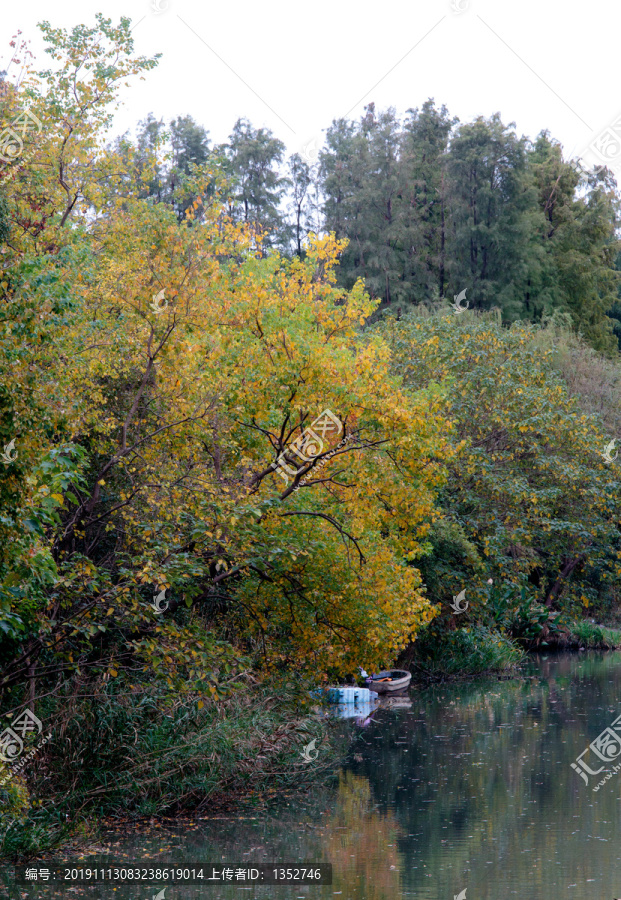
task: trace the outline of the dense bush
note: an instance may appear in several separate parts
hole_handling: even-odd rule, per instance
[[[509,604],[516,612],[528,594],[530,604],[545,606],[544,618],[556,611],[579,618],[592,604],[618,605],[621,565],[620,494],[619,464],[604,461],[603,453],[612,436],[598,409],[589,410],[588,395],[582,394],[582,409],[562,374],[561,352],[543,329],[518,323],[504,328],[493,314],[478,315],[467,312],[456,316],[441,309],[388,321],[379,329],[393,350],[393,370],[414,388],[440,383],[446,388],[446,417],[454,423],[454,456],[447,463],[448,480],[438,493],[438,518],[428,536],[429,555],[418,563],[431,600],[444,605],[465,588],[470,620],[484,622],[491,591],[508,591]],[[605,404],[611,420],[620,406],[616,397]],[[591,356],[592,352],[573,338],[570,345]]]
[[[500,631],[481,625],[476,625],[445,631],[432,625],[427,627],[419,638],[405,653],[402,657],[404,664],[408,664],[418,676],[466,676],[492,672],[504,672],[515,667],[523,659],[523,652],[513,644],[509,638]]]

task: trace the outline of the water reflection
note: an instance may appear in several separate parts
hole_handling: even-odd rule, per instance
[[[400,872],[400,855],[397,848],[400,829],[392,811],[379,812],[374,808],[371,785],[368,778],[345,771],[340,778],[334,813],[330,817],[324,830],[322,842],[323,858],[333,863],[333,894],[339,892],[353,900],[393,900],[401,895]]]
[[[538,900],[566,897],[582,900],[621,897],[620,855],[621,774],[593,793],[570,767],[571,762],[621,711],[621,653],[583,653],[531,658],[526,679],[443,685],[383,702],[363,730],[350,718],[335,725],[353,739],[347,764],[336,779],[305,797],[292,799],[269,814],[224,818],[141,834],[117,834],[107,860],[157,859],[162,862],[327,861],[334,865],[334,885],[327,887],[250,888],[234,886],[170,887],[165,900],[283,897],[353,900],[398,900],[408,897],[451,900],[466,887],[468,900],[493,900],[515,896]],[[96,887],[75,891],[93,898],[149,898],[156,892],[148,888]],[[60,894],[39,888],[8,889],[7,896],[23,899]],[[105,864],[106,856],[90,857],[89,863]]]

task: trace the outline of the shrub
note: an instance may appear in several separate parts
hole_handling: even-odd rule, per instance
[[[457,629],[442,633],[432,626],[425,629],[423,633],[407,651],[407,664],[421,675],[474,675],[494,671],[504,672],[516,666],[523,658],[523,652],[498,630],[481,625]]]

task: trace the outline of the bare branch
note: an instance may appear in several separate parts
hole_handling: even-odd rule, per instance
[[[343,536],[348,538],[355,546],[359,554],[361,565],[365,563],[366,559],[360,548],[357,540],[350,534],[332,517],[323,513],[307,511],[288,511],[280,514],[281,517],[292,516],[306,516],[323,518],[335,527],[338,532]]]

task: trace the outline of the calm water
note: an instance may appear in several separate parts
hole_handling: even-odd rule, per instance
[[[482,682],[410,691],[411,705],[379,709],[366,729],[344,720],[338,727],[355,736],[345,765],[337,777],[302,800],[286,804],[266,816],[247,812],[239,816],[199,822],[178,829],[159,828],[140,835],[117,834],[109,843],[109,854],[84,857],[84,864],[97,865],[156,859],[162,864],[221,860],[225,863],[298,860],[332,862],[334,875],[332,886],[168,886],[164,900],[252,898],[339,898],[343,900],[399,900],[406,897],[451,900],[466,888],[468,900],[500,900],[514,896],[531,900],[611,900],[621,896],[621,771],[595,793],[591,789],[600,779],[592,777],[587,787],[569,765],[621,712],[621,653],[582,653],[532,659],[527,680]],[[152,883],[129,887],[91,886],[72,890],[26,887],[5,889],[4,895],[18,898],[48,896],[151,899],[164,885]]]

